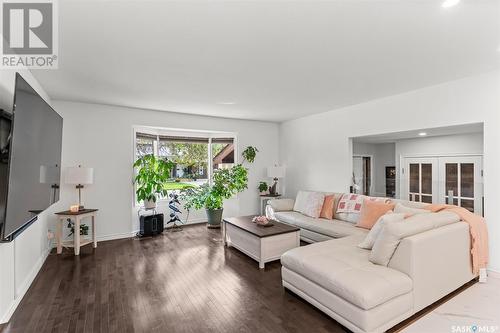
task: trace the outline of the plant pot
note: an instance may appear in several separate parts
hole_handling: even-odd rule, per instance
[[[144,208],[147,209],[155,209],[156,207],[156,202],[152,200],[144,200]]]
[[[219,209],[213,210],[206,209],[206,211],[208,222],[207,227],[210,228],[220,228],[221,224],[223,209]]]

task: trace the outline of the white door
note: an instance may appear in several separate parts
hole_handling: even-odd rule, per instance
[[[402,194],[401,199],[406,200],[428,203],[435,203],[439,201],[438,178],[438,158],[405,158],[404,168],[403,169],[401,182],[402,186]]]
[[[411,158],[404,158],[401,182],[401,199],[429,203],[448,203],[447,200],[451,190],[453,195],[453,204],[463,207],[478,214],[482,214],[483,210],[482,203],[483,192],[482,173],[482,156],[456,156],[451,157]]]
[[[483,190],[482,173],[482,156],[464,156],[462,157],[444,157],[440,158],[439,174],[440,184],[440,202],[447,202],[449,195],[453,195],[453,204],[463,207],[478,214],[482,214],[483,210],[482,205]]]

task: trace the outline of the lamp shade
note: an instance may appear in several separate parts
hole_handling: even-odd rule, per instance
[[[45,184],[59,184],[60,180],[60,170],[58,165],[52,166],[41,165],[40,168],[40,183]]]
[[[73,184],[77,185],[79,184],[84,185],[93,183],[93,168],[82,167],[78,166],[80,167],[70,167],[66,169],[65,178],[65,183],[68,184]]]
[[[281,178],[285,177],[285,167],[281,166],[273,166],[267,168],[267,173],[268,177],[273,178]]]

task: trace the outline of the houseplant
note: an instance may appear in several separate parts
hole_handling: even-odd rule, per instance
[[[168,195],[165,186],[170,176],[171,171],[174,166],[174,163],[165,159],[157,157],[151,154],[139,158],[134,164],[134,167],[137,168],[137,174],[135,178],[137,201],[143,201],[146,209],[152,209],[156,207],[156,200],[159,195],[164,196]]]
[[[195,188],[184,189],[180,198],[184,201],[184,206],[187,210],[194,209],[198,210],[204,208],[206,211],[208,223],[208,227],[213,228],[219,227],[222,219],[223,206],[224,200],[228,199],[247,188],[248,184],[248,169],[241,164],[235,164],[232,168],[226,169],[221,169],[214,171],[212,184],[205,184]],[[244,157],[244,161],[254,162],[255,156],[250,160]]]
[[[267,194],[269,187],[267,183],[263,181],[261,181],[258,186],[258,189],[261,195],[263,195]]]

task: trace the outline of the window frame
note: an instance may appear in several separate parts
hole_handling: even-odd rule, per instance
[[[133,164],[138,159],[137,140],[138,133],[156,136],[156,139],[153,139],[153,153],[157,158],[159,155],[159,148],[160,136],[196,137],[204,138],[208,139],[208,152],[207,156],[208,160],[207,167],[207,176],[209,185],[213,185],[213,164],[212,143],[212,139],[223,138],[232,138],[234,146],[234,164],[238,164],[238,133],[234,132],[228,132],[204,130],[189,130],[169,128],[157,128],[151,127],[133,126],[133,136],[132,140],[133,144]],[[136,186],[134,180],[136,175],[136,171],[134,167],[132,167],[133,195],[134,208],[142,204],[137,201],[136,194]],[[159,203],[169,201],[165,198],[161,198],[156,201]]]

